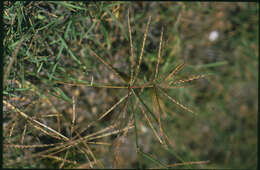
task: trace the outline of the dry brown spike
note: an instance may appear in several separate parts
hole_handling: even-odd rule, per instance
[[[115,108],[122,102],[131,95],[131,94],[132,93],[128,94],[123,97],[114,105],[107,111],[103,114],[102,113],[102,117],[101,115],[98,120],[101,120],[102,119]]]
[[[50,131],[59,136],[60,137],[61,137],[65,140],[69,140],[68,138],[55,130],[36,120],[30,117],[26,114],[13,106],[4,100],[3,99],[3,103],[13,110],[18,113],[23,117],[28,120],[29,120],[34,123],[35,123],[41,127],[45,128]]]
[[[77,162],[76,161],[72,161],[61,158],[57,156],[47,155],[42,155],[42,157],[52,158],[53,159],[66,162],[71,163],[77,165]]]
[[[120,161],[119,157],[120,158],[119,148],[120,144],[121,146],[122,140],[119,139],[124,138],[125,138],[127,134],[129,129],[126,130],[126,132],[125,130],[121,136],[119,135],[118,134],[117,140],[115,146],[116,150],[115,148],[115,155],[113,163],[114,167],[118,167],[116,166],[120,163],[119,159]],[[129,121],[127,126],[128,128],[134,124],[133,114],[132,117],[130,119],[130,121]]]
[[[196,76],[190,77],[184,80],[180,80],[171,82],[170,85],[173,84],[181,84],[186,82],[190,82],[194,80],[200,79],[206,76],[207,75],[200,75]]]
[[[62,162],[59,167],[60,169],[63,168],[64,164],[67,160],[68,150],[67,150],[63,159]]]
[[[149,25],[151,21],[151,16],[150,16],[146,25],[146,29],[145,32],[142,46],[139,58],[138,64],[136,69],[136,73],[132,84],[134,84],[135,80],[136,80],[140,70],[140,66],[142,61],[144,49],[147,36],[148,32]]]
[[[10,143],[12,134],[13,134],[13,131],[16,124],[16,122],[14,122],[12,126],[10,131],[9,136],[8,142]]]
[[[5,144],[2,146],[7,147],[22,148],[22,149],[35,148],[40,148],[54,146],[64,145],[66,143],[61,142],[61,143],[46,144],[41,144],[27,145],[12,144]]]
[[[153,132],[160,143],[163,144],[163,141],[162,140],[156,131],[148,117],[144,111],[145,110],[141,107],[140,107],[143,114],[144,114],[145,118],[147,121]]]
[[[21,144],[23,144],[25,135],[27,129],[27,125],[25,123],[24,128],[24,129],[21,140]]]
[[[83,144],[86,148],[88,153],[90,154],[94,161],[94,163],[98,165],[99,166],[99,164],[97,164],[97,161],[95,156],[91,150],[86,142],[80,134],[76,132],[77,135]],[[101,166],[98,168],[102,168],[102,166]]]
[[[131,54],[130,59],[131,68],[130,83],[134,82],[133,81],[133,78],[134,74],[133,76],[134,71],[135,61],[135,57],[133,49],[132,34],[131,26],[130,21],[130,12],[128,8],[128,28],[129,32],[130,46],[130,50]]]
[[[161,48],[162,44],[163,32],[163,27],[162,27],[160,39],[159,48],[158,52],[157,63],[156,68],[155,75],[154,79],[156,79],[158,75],[158,71],[159,65],[161,58]]]
[[[210,162],[209,160],[205,161],[197,161],[191,162],[177,163],[168,165],[168,167],[172,167],[186,165],[193,165],[198,164],[196,165],[201,164],[206,164]]]
[[[74,132],[76,116],[76,109],[75,96],[73,96],[72,99],[72,117],[71,130],[70,135],[72,138],[72,133]]]
[[[187,63],[185,63],[178,65],[165,79],[163,80],[166,81],[170,78],[174,76],[176,74],[181,70],[183,69],[186,64]]]
[[[161,89],[159,88],[162,93],[169,99],[174,103],[179,106],[185,110],[190,112],[193,113],[194,113],[194,112],[183,105],[181,104],[170,96]]]

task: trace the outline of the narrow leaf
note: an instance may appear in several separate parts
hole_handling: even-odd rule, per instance
[[[144,152],[139,149],[138,152],[140,153],[146,158],[154,163],[163,167],[164,168],[168,169],[168,167],[167,166],[163,164],[159,161],[155,159],[151,156],[148,154]]]
[[[90,51],[92,55],[93,55],[99,60],[109,69],[123,82],[126,83],[125,79],[121,76],[119,75],[121,74],[108,63],[102,58],[93,51],[92,49],[88,48]]]

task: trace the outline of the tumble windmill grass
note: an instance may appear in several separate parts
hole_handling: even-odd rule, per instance
[[[170,143],[168,136],[167,136],[161,120],[161,117],[164,111],[164,107],[162,101],[162,96],[163,96],[173,103],[187,112],[194,113],[193,111],[167,94],[167,90],[173,88],[182,88],[186,87],[187,83],[197,80],[205,76],[206,75],[193,76],[180,80],[175,80],[176,75],[185,67],[186,63],[180,64],[169,73],[165,75],[161,75],[159,66],[162,58],[166,57],[161,54],[163,38],[163,27],[161,33],[156,66],[152,75],[148,81],[144,81],[140,76],[141,66],[144,56],[144,51],[150,24],[151,22],[151,16],[147,21],[140,53],[137,59],[134,52],[132,33],[129,10],[128,11],[128,24],[130,51],[129,67],[130,69],[128,74],[123,74],[116,69],[111,64],[89,47],[86,47],[92,56],[93,56],[107,67],[121,82],[119,85],[107,84],[100,84],[95,82],[92,77],[91,82],[84,82],[77,79],[73,82],[53,80],[51,81],[57,84],[64,84],[76,86],[82,85],[91,88],[103,88],[124,89],[125,91],[123,96],[117,102],[104,112],[99,115],[98,119],[88,124],[85,128],[78,130],[78,126],[75,123],[76,119],[75,102],[73,97],[72,102],[73,113],[71,117],[71,122],[70,135],[65,135],[61,133],[60,113],[56,108],[56,115],[58,127],[57,131],[53,129],[16,108],[4,100],[5,105],[15,112],[20,114],[26,121],[36,129],[42,132],[46,135],[61,141],[60,143],[32,145],[24,145],[6,144],[5,146],[17,148],[38,148],[51,147],[51,148],[22,159],[31,159],[35,157],[49,158],[61,161],[60,167],[64,167],[65,162],[76,165],[77,161],[71,161],[67,159],[70,148],[75,147],[77,148],[79,153],[87,154],[86,159],[88,161],[88,166],[92,168],[95,167],[104,168],[103,164],[98,160],[88,144],[109,145],[108,143],[96,142],[94,140],[113,135],[117,135],[117,139],[119,139],[126,136],[130,129],[134,129],[136,140],[136,147],[137,153],[149,159],[161,167],[166,167],[168,166],[161,163],[148,154],[143,151],[138,141],[139,137],[138,133],[140,118],[147,122],[159,143],[167,148]],[[87,130],[109,115],[113,111],[120,107],[122,105],[121,112],[111,125],[99,131],[86,135],[81,135]],[[120,165],[119,153],[120,140],[115,140],[115,148],[114,166],[116,167]],[[153,100],[152,109],[142,96],[143,92],[147,90]],[[34,85],[28,83],[26,84],[33,92],[37,92],[33,86]],[[22,140],[24,138],[27,127],[25,125]],[[65,157],[58,155],[65,152]],[[50,101],[48,102],[52,105]]]
[[[122,82],[121,85],[102,84],[102,85],[91,82],[92,83],[87,85],[90,87],[103,88],[126,89],[125,95],[114,105],[104,113],[100,116],[98,120],[100,120],[107,116],[110,112],[117,108],[124,100],[125,102],[121,114],[126,114],[127,110],[132,110],[127,112],[132,115],[130,119],[125,121],[129,122],[128,125],[134,124],[136,137],[136,143],[137,151],[141,152],[138,142],[137,114],[141,114],[142,113],[156,137],[161,144],[166,145],[169,143],[168,138],[161,122],[161,114],[164,113],[160,102],[163,95],[164,96],[173,103],[181,108],[186,111],[194,114],[194,111],[185,106],[167,94],[166,90],[173,88],[183,88],[187,86],[186,82],[187,83],[203,78],[205,75],[190,76],[185,79],[175,80],[176,75],[185,67],[186,63],[181,64],[172,70],[169,74],[165,75],[159,75],[159,67],[161,59],[161,52],[163,37],[163,27],[161,33],[158,53],[156,67],[154,71],[154,78],[147,82],[143,82],[141,78],[138,77],[140,72],[140,68],[143,58],[144,54],[144,50],[148,32],[151,20],[150,16],[147,22],[143,39],[141,50],[137,62],[134,52],[131,24],[130,25],[129,9],[128,12],[128,28],[129,32],[130,54],[129,64],[130,72],[126,75],[121,73],[102,57],[89,47],[87,47],[91,55],[94,56],[102,63]],[[155,101],[154,103],[157,111],[152,111],[145,103],[141,96],[143,91],[147,89],[151,89],[152,90],[151,94]],[[159,129],[159,132],[156,131],[153,123],[150,122],[155,121]],[[141,113],[137,113],[134,111],[136,107],[140,107]],[[128,131],[125,131],[121,137],[125,137]],[[119,139],[117,144],[116,142],[116,148],[118,148],[120,144]],[[135,99],[136,103],[134,105],[131,97]],[[74,85],[79,85],[76,83],[70,83]],[[140,88],[141,91],[137,92]]]

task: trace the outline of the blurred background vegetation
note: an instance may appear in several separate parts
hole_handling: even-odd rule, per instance
[[[211,74],[205,79],[201,79],[192,87],[169,90],[168,94],[196,112],[196,117],[171,104],[168,100],[163,101],[169,113],[164,119],[164,126],[171,139],[174,155],[162,149],[145,122],[140,127],[139,139],[144,151],[166,165],[180,162],[203,161],[210,160],[207,164],[184,166],[184,168],[256,168],[257,162],[258,60],[258,43],[259,3],[231,2],[227,3],[217,2],[105,2],[15,2],[5,1],[3,18],[4,24],[4,80],[3,99],[32,117],[39,119],[45,124],[66,134],[66,128],[70,126],[69,121],[62,120],[62,127],[58,130],[56,119],[52,117],[43,117],[58,111],[67,119],[72,111],[72,96],[76,97],[76,108],[78,124],[83,127],[96,118],[110,107],[124,95],[121,90],[62,85],[54,82],[59,79],[68,80],[82,80],[90,82],[118,84],[118,80],[102,63],[89,53],[88,46],[121,72],[128,73],[130,50],[127,20],[127,12],[130,8],[130,20],[132,28],[132,35],[136,56],[140,53],[146,23],[151,15],[151,20],[140,74],[147,79],[153,72],[156,64],[161,30],[164,26],[164,34],[162,47],[162,61],[160,65],[160,76],[168,72],[184,61],[188,64],[181,73],[182,78],[188,75]],[[47,138],[31,127],[12,110],[4,104],[3,125],[4,144],[21,144],[28,145],[53,143],[58,142]],[[38,151],[32,148],[26,149],[7,147],[3,147],[3,167],[26,167],[35,168],[58,167],[57,160],[49,159],[34,159],[27,161],[22,158]],[[142,160],[142,166],[148,168],[157,167],[144,158],[137,158],[135,144],[135,136],[132,130],[120,148],[122,166],[130,168],[137,167],[137,160]],[[112,167],[112,158],[111,153],[113,147],[95,145],[93,151],[106,168]],[[80,164],[65,163],[64,167],[78,167],[86,161],[82,155],[71,155],[66,159],[76,161]],[[92,133],[113,121],[112,115],[92,128]],[[113,142],[114,136],[102,139],[107,142]],[[149,95],[143,95],[144,99],[150,100]],[[51,107],[48,101],[52,103]]]

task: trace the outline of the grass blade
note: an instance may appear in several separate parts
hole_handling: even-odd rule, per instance
[[[64,100],[65,101],[72,103],[72,100],[63,92],[64,91],[57,87],[53,89],[55,90],[55,92],[59,95],[56,95],[52,93],[52,95],[53,95]]]
[[[82,7],[71,4],[72,3],[65,2],[59,1],[61,2],[57,1],[55,1],[51,3],[55,3],[63,6],[69,9],[69,10],[76,11],[76,9],[81,10],[87,10],[87,9]]]
[[[55,72],[58,65],[59,61],[61,57],[62,52],[64,48],[63,44],[62,46],[61,46],[56,59],[57,61],[54,65],[52,69],[52,71],[49,77],[49,80],[52,80],[53,78],[53,76]]]
[[[163,167],[164,168],[168,169],[168,167],[167,166],[163,164],[159,161],[155,159],[151,156],[148,154],[144,152],[139,149],[138,152],[140,153],[146,158],[154,163]]]
[[[228,61],[220,61],[218,62],[206,64],[195,66],[191,66],[189,67],[200,68],[206,68],[217,67],[225,65],[229,64],[228,63]]]
[[[16,47],[14,53],[13,51],[13,56],[12,56],[10,61],[5,72],[3,80],[3,89],[5,88],[7,80],[8,79],[11,68],[16,59],[17,53],[18,55],[19,50],[21,47],[24,37],[22,37],[20,41],[19,41],[17,46]]]
[[[80,60],[77,58],[69,48],[67,44],[61,36],[56,32],[56,34],[59,38],[62,44],[71,56],[78,64],[81,64]]]
[[[114,15],[115,14],[111,13],[111,12],[106,6],[105,10],[112,18],[114,21],[119,27],[123,33],[126,39],[128,40],[127,34],[126,34],[122,25]]]
[[[159,113],[163,113],[160,105],[159,98],[156,87],[154,85],[153,91],[155,95],[156,104],[155,102],[156,107],[156,111],[158,115],[158,120],[160,132],[161,136],[163,136],[163,133],[161,121],[161,114]]]
[[[135,130],[136,144],[136,148],[138,149],[139,148],[138,139],[137,123],[137,116],[135,112],[132,107],[133,107],[132,100],[130,100],[131,104],[131,107],[130,107],[132,114],[133,112],[134,120],[134,126]]]
[[[194,161],[190,162],[178,163],[167,165],[169,167],[181,166],[190,165],[195,165],[193,164],[197,165],[206,164],[210,162],[209,160],[205,161]]]
[[[123,82],[126,83],[125,79],[119,75],[121,74],[108,63],[93,51],[92,49],[88,48],[92,55],[93,55],[99,60],[109,69]]]
[[[111,47],[111,41],[109,39],[107,31],[102,21],[103,20],[101,20],[100,24],[102,32],[103,32],[105,40],[106,40],[107,47],[108,51]]]
[[[158,124],[158,121],[155,115],[144,102],[140,96],[136,93],[135,93],[133,89],[132,90],[132,91],[137,98],[138,98],[141,103],[150,114],[154,119]]]
[[[145,118],[147,121],[153,132],[160,143],[163,144],[162,140],[156,131],[148,117],[145,113],[142,107],[141,109],[142,113],[144,114]]]

